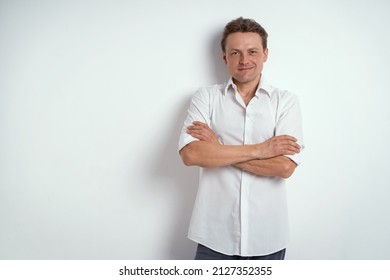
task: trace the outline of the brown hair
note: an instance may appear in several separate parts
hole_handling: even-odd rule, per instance
[[[221,42],[221,46],[224,53],[225,52],[226,42],[228,35],[238,32],[251,32],[258,33],[262,39],[262,44],[264,51],[267,47],[267,39],[268,35],[265,29],[258,23],[255,20],[251,19],[245,19],[241,17],[231,21],[225,26]]]

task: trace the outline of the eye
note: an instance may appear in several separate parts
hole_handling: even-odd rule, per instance
[[[251,55],[256,55],[257,53],[257,51],[256,50],[252,50],[248,53]]]
[[[237,51],[233,51],[229,54],[232,56],[234,56],[238,55],[238,52]]]

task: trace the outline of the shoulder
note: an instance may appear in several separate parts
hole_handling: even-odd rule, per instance
[[[227,85],[227,83],[220,83],[222,84],[217,84],[201,87],[197,90],[197,93],[202,94],[214,94],[223,93]]]
[[[275,101],[282,107],[287,107],[292,106],[299,103],[299,99],[297,95],[288,90],[278,88],[271,85],[268,85],[268,89],[270,94],[270,98]]]
[[[291,92],[291,91],[279,88],[272,85],[267,84],[267,89],[266,89],[269,93],[270,99],[272,104],[276,111],[275,111],[278,116],[281,116],[289,112],[300,112],[300,105],[298,97],[296,94]]]
[[[272,85],[267,85],[267,87],[270,93],[271,98],[276,98],[280,100],[286,101],[290,100],[294,100],[298,99],[298,96],[290,91],[289,90],[281,89]]]
[[[216,96],[222,95],[225,90],[227,83],[223,83],[221,84],[217,84],[206,86],[200,87],[195,93],[193,97],[195,99],[206,100],[210,100],[208,101],[214,100]]]

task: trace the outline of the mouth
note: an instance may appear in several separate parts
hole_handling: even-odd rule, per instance
[[[250,70],[254,68],[255,67],[247,67],[245,68],[238,68],[239,72],[240,71]]]

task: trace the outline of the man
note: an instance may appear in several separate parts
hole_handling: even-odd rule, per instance
[[[302,145],[302,134],[300,109],[297,97],[291,93],[276,88],[266,83],[262,73],[263,65],[268,59],[267,34],[263,27],[253,20],[241,17],[228,23],[225,27],[221,43],[223,58],[231,77],[227,83],[199,89],[193,97],[179,140],[179,151],[185,165],[201,167],[198,192],[189,229],[189,238],[198,243],[195,259],[284,259],[285,249],[288,242],[288,228],[285,178],[291,176],[300,160],[300,153]]]

